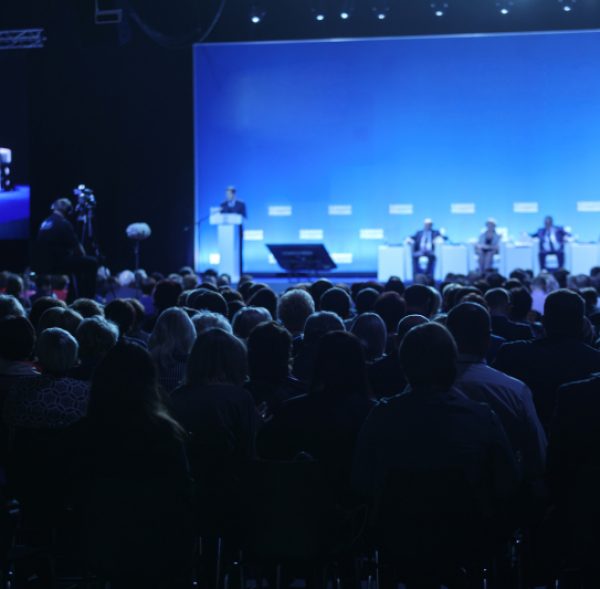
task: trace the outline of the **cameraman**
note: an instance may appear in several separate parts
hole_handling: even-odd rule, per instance
[[[59,198],[51,204],[51,215],[44,220],[40,226],[37,238],[37,271],[49,274],[74,274],[77,280],[77,296],[82,297],[94,298],[96,287],[96,274],[99,261],[94,257],[86,255],[84,248],[77,236],[73,225],[67,218],[72,212],[73,208],[69,198]]]

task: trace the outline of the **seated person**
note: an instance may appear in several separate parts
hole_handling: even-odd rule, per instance
[[[494,219],[491,218],[486,221],[486,228],[481,234],[475,247],[476,252],[478,256],[479,266],[479,272],[483,275],[487,271],[493,269],[493,258],[499,251],[501,237],[496,231],[496,223]]]
[[[410,239],[413,245],[413,278],[419,274],[425,274],[426,276],[433,277],[434,273],[436,259],[435,250],[435,244],[438,239],[448,239],[440,233],[441,232],[433,228],[433,221],[429,218],[425,218],[423,229],[416,232]],[[427,257],[427,267],[422,271],[420,264],[420,258]]]

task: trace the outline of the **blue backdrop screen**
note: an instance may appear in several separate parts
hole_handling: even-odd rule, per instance
[[[583,241],[597,240],[600,233],[600,32],[576,33],[201,45],[195,46],[196,226],[196,266],[204,269],[216,261],[216,231],[206,222],[210,208],[224,200],[226,185],[234,184],[248,209],[244,243],[244,270],[257,273],[278,271],[266,248],[266,243],[324,243],[343,272],[375,272],[378,245],[399,242],[421,226],[424,217],[432,217],[437,227],[443,227],[452,241],[463,242],[477,236],[490,215],[515,238],[540,226],[544,215],[551,214]]]

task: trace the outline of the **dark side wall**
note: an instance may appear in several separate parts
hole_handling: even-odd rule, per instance
[[[192,51],[190,46],[178,49],[165,49],[138,35],[110,26],[97,27],[74,12],[48,14],[48,42],[45,49],[30,52],[29,82],[29,166],[32,189],[32,225],[36,228],[47,213],[49,205],[56,196],[69,195],[77,184],[84,183],[94,189],[97,201],[96,229],[101,249],[114,272],[133,265],[132,247],[125,236],[125,228],[131,222],[144,221],[150,224],[154,234],[142,247],[142,266],[149,270],[171,271],[192,261],[193,165]]]

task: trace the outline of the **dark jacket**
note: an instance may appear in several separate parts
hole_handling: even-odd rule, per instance
[[[509,342],[501,347],[496,358],[495,368],[526,383],[532,391],[537,412],[544,427],[548,429],[555,410],[558,387],[566,383],[587,378],[592,373],[600,370],[600,352],[575,338],[546,337],[540,340]]]

